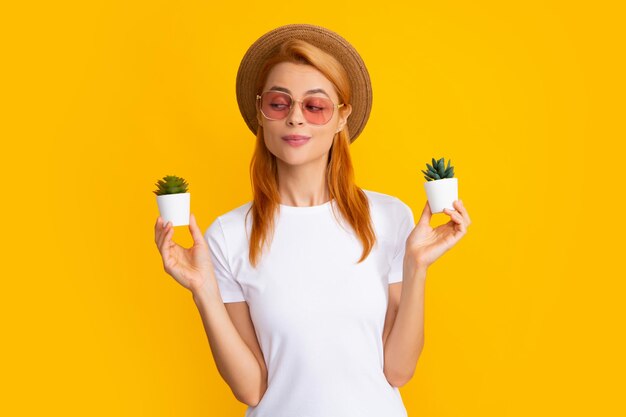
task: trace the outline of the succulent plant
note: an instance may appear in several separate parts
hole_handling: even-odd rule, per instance
[[[425,174],[424,178],[428,181],[432,181],[447,178],[453,178],[454,174],[454,167],[450,166],[451,160],[448,160],[448,165],[445,169],[444,157],[438,160],[432,159],[432,166],[427,163],[427,171],[420,171]]]
[[[157,196],[162,195],[183,193],[187,192],[188,185],[183,178],[171,175],[167,175],[157,182],[158,190],[153,191]]]

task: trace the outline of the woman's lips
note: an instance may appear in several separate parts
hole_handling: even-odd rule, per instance
[[[306,143],[310,138],[309,136],[299,135],[286,135],[288,136],[283,136],[282,139],[292,146],[300,146]]]

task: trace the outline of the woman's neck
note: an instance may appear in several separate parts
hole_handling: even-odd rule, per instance
[[[319,167],[309,166],[294,166],[279,170],[279,178],[278,189],[280,197],[280,203],[284,205],[301,207],[306,206],[315,206],[323,204],[330,200],[330,196],[326,180],[326,171],[325,166],[320,171]]]

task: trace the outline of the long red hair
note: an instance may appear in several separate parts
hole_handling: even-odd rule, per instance
[[[355,184],[353,167],[349,150],[350,136],[346,123],[342,130],[335,134],[329,153],[326,177],[330,198],[334,200],[342,216],[352,228],[364,247],[358,263],[366,259],[375,243],[376,238],[372,224],[367,197],[363,191]],[[256,145],[250,164],[250,175],[253,192],[253,202],[245,218],[251,213],[253,219],[250,238],[249,259],[252,266],[256,267],[264,246],[270,244],[273,235],[275,214],[279,211],[280,199],[278,189],[278,179],[276,157],[265,147],[263,129],[259,124],[256,139]],[[260,94],[270,70],[278,63],[287,62],[310,65],[317,69],[333,84],[341,102],[349,105],[352,94],[350,80],[343,66],[331,55],[305,41],[293,39],[284,43],[276,54],[267,60],[258,76],[255,94]]]

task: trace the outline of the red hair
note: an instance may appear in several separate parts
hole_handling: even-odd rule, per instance
[[[341,131],[335,134],[329,153],[326,177],[330,198],[334,200],[342,216],[351,227],[362,244],[363,250],[359,263],[366,259],[375,243],[376,239],[371,220],[367,196],[354,182],[354,172],[349,151],[350,139],[347,122]],[[255,268],[264,246],[272,241],[267,235],[273,233],[275,213],[279,210],[280,198],[278,190],[278,179],[276,157],[265,147],[263,127],[259,124],[256,139],[256,144],[250,165],[250,175],[253,192],[253,202],[246,216],[251,213],[253,219],[250,238],[249,261]],[[267,60],[258,76],[255,93],[260,94],[270,70],[277,64],[283,62],[311,65],[323,74],[333,85],[342,103],[350,104],[352,90],[349,78],[343,66],[331,55],[305,41],[293,39],[283,43],[278,52]]]

